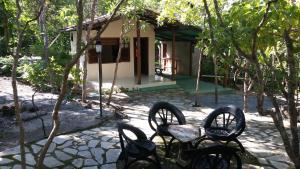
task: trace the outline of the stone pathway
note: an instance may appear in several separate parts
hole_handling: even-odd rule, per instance
[[[116,121],[105,123],[104,127],[100,127],[70,134],[57,136],[51,145],[45,159],[44,165],[48,168],[61,168],[65,169],[72,168],[80,168],[116,169],[116,162],[120,153],[119,139],[116,127]],[[183,112],[186,117],[187,122],[199,126],[203,125],[205,117],[215,108],[224,105],[233,104],[242,107],[242,96],[237,94],[219,96],[220,101],[218,105],[214,104],[214,97],[210,95],[201,96],[201,104],[206,106],[198,107],[192,107],[193,103],[191,97],[183,91],[179,89],[172,89],[159,92],[145,93],[139,93],[119,94],[114,96],[114,100],[119,97],[118,103],[124,106],[124,112],[130,117],[124,121],[138,127],[146,133],[149,138],[153,133],[148,124],[148,112],[153,103],[160,101],[167,101],[175,105]],[[248,151],[257,157],[263,168],[268,168],[272,169],[276,168],[284,169],[289,167],[291,163],[285,152],[280,136],[274,126],[270,117],[262,117],[255,113],[255,99],[251,96],[250,103],[250,112],[245,114],[247,123],[247,127],[245,131],[239,139]],[[0,169],[15,169],[20,168],[20,157],[18,147],[0,152]],[[36,162],[35,155],[40,151],[41,147],[45,144],[45,140],[41,140],[28,146],[26,150],[27,166],[33,168]]]
[[[60,168],[69,169],[73,168],[94,169],[98,169],[98,167],[102,169],[116,169],[116,162],[121,152],[119,142],[118,134],[115,127],[100,127],[75,133],[67,135],[62,135],[55,137],[52,144],[50,146],[44,162],[45,168]],[[0,153],[0,168],[10,169],[16,169],[20,168],[20,162],[19,147],[14,147],[16,148],[9,149]],[[26,147],[26,162],[28,169],[33,168],[36,163],[35,155],[40,152],[41,148],[46,143],[45,139],[37,142]]]

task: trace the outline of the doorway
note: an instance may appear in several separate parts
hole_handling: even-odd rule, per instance
[[[148,54],[148,38],[144,37],[142,37],[140,38],[141,52],[141,74],[144,75],[148,75],[149,73],[149,64],[148,57],[149,59]],[[134,45],[135,43],[134,48],[134,71],[135,77],[137,74],[137,63],[136,50],[137,42],[137,38],[134,38]]]

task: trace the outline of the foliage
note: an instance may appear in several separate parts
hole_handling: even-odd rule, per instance
[[[48,68],[43,60],[39,60],[33,63],[31,63],[28,61],[20,66],[18,70],[19,72],[23,72],[22,78],[33,86],[39,90],[44,91],[48,91],[52,88],[53,88],[57,91],[60,87],[62,78],[63,70],[63,66],[59,65],[55,60],[54,57],[51,57],[50,64]],[[50,70],[51,68],[54,73],[54,82],[52,87],[48,85],[49,73],[48,75],[49,68]]]
[[[11,74],[11,72],[13,64],[13,57],[11,56],[7,56],[3,57],[0,57],[0,75],[3,76],[3,75],[6,76],[10,76]]]

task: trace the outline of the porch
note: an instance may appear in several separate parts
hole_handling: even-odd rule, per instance
[[[161,76],[155,75],[149,76],[143,75],[141,78],[141,83],[140,85],[136,84],[136,77],[118,78],[116,82],[115,89],[114,87],[115,90],[122,89],[122,88],[130,91],[137,90],[141,90],[154,88],[158,87],[163,88],[171,88],[175,86],[176,85],[176,81],[173,81],[168,78]],[[89,81],[88,84],[88,89],[91,91],[99,90],[98,89],[99,86],[98,81]],[[110,79],[105,79],[103,80],[103,84],[102,86],[103,90],[109,90],[111,89],[112,81],[114,80]]]

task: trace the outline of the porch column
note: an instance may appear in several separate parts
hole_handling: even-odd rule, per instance
[[[192,76],[192,61],[193,57],[192,59],[193,48],[193,44],[194,43],[190,42],[190,49],[189,62],[189,76]]]
[[[136,46],[136,50],[137,64],[137,77],[136,84],[141,84],[141,52],[140,48],[141,50],[140,41],[140,22],[138,19],[136,22],[136,27],[137,39],[136,44],[137,42]]]
[[[171,78],[173,80],[175,80],[175,63],[176,51],[175,47],[176,49],[176,32],[174,28],[172,31],[172,54],[171,58],[172,56],[171,61],[172,61],[171,65],[172,69],[171,67],[172,71]]]

